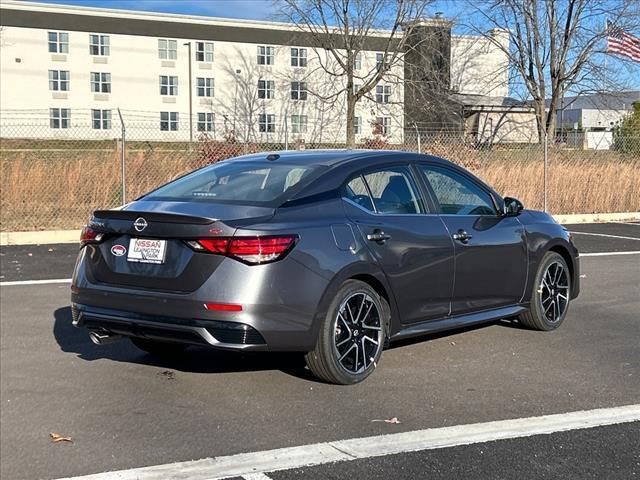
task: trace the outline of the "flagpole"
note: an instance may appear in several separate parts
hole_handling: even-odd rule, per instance
[[[605,35],[606,33],[605,39],[606,45],[605,43],[604,62],[603,84],[603,88],[602,89],[604,93],[606,91],[607,79],[607,67],[608,45],[608,36],[609,34],[608,29],[609,31],[608,22],[608,18],[605,14]]]

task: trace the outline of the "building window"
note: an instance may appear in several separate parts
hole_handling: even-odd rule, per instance
[[[354,70],[361,70],[362,68],[362,54],[363,53],[359,52],[355,55],[354,62]]]
[[[104,35],[90,34],[90,54],[97,56],[109,56],[110,52],[110,38],[108,35]]]
[[[389,65],[389,59],[388,54],[385,59],[385,54],[383,53],[376,53],[376,70],[379,70],[378,71],[383,68],[388,69]]]
[[[214,78],[200,78],[200,76],[197,80],[197,97],[214,97]]]
[[[354,95],[358,93],[358,92],[362,86],[361,84],[354,83],[353,86],[353,91]]]
[[[55,70],[49,70],[49,89],[53,91],[69,91],[69,71]]]
[[[275,86],[275,82],[271,80],[258,80],[258,98],[263,99],[273,99],[274,97]]]
[[[307,48],[291,48],[291,66],[296,67],[307,67]]]
[[[362,133],[362,130],[361,117],[354,117],[353,120],[353,125],[354,133],[357,135]]]
[[[214,113],[203,112],[198,113],[197,130],[200,132],[215,132],[214,121],[215,123],[215,118]]]
[[[50,108],[50,127],[54,129],[66,129],[70,127],[70,109],[66,108]]]
[[[92,109],[92,121],[93,129],[106,130],[111,130],[111,110]]]
[[[48,31],[48,51],[51,53],[68,53],[69,43],[68,37],[68,33],[64,32],[56,32]]]
[[[110,73],[95,72],[91,72],[91,91],[97,93],[111,93],[111,77]]]
[[[306,82],[300,82],[296,81],[291,83],[291,100],[307,100],[307,91]]]
[[[380,85],[376,86],[376,102],[378,103],[382,103],[384,104],[389,103],[391,92],[391,86],[386,85],[382,86],[383,85]]]
[[[257,61],[258,65],[274,65],[274,53],[275,49],[271,46],[257,46]]]
[[[160,76],[160,94],[165,95],[174,96],[178,94],[178,76]]]
[[[162,59],[174,60],[177,59],[177,41],[168,39],[158,39],[158,46],[159,58]]]
[[[213,62],[214,58],[214,46],[213,42],[196,42],[196,61],[203,62]]]
[[[178,112],[160,112],[160,131],[178,131]]]
[[[374,134],[379,135],[388,136],[390,133],[390,117],[377,117],[374,124]]]
[[[291,130],[293,134],[306,133],[307,131],[307,115],[291,115]]]
[[[264,133],[273,133],[275,130],[275,115],[271,114],[259,114],[259,132]]]

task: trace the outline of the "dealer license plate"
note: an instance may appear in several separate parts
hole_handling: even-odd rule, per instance
[[[147,263],[160,264],[164,263],[166,251],[166,240],[162,240],[141,238],[132,238],[130,241],[127,260],[131,262]]]

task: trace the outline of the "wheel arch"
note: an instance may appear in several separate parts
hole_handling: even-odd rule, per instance
[[[576,277],[578,271],[575,258],[572,256],[568,247],[562,243],[554,243],[547,248],[544,253],[549,252],[553,252],[559,254],[565,261],[569,269],[570,276],[571,280],[571,298],[575,298],[576,294],[576,289],[578,285],[578,280]]]

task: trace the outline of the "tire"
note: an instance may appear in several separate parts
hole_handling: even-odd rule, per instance
[[[518,317],[519,322],[524,326],[531,329],[545,331],[553,330],[559,327],[565,319],[569,308],[571,287],[571,278],[570,271],[563,257],[558,253],[550,251],[544,255],[537,272],[532,289],[530,305],[530,309]]]
[[[306,354],[305,359],[308,367],[315,376],[329,383],[344,385],[359,383],[368,377],[376,368],[386,342],[389,329],[390,309],[388,304],[369,284],[356,280],[348,280],[341,286],[329,308],[320,328],[318,339],[314,350]]]
[[[163,357],[169,357],[176,356],[184,352],[187,346],[184,344],[151,340],[135,337],[130,337],[131,342],[138,348],[154,356]]]

